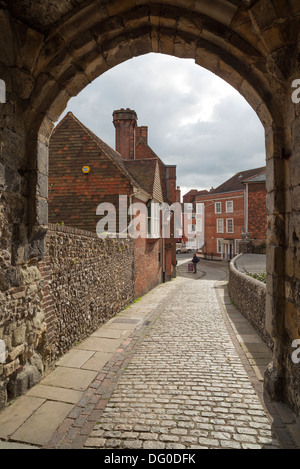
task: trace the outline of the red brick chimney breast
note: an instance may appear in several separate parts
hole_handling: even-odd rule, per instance
[[[122,158],[129,160],[135,159],[135,146],[136,138],[137,116],[136,112],[127,108],[114,111],[113,116],[113,123],[115,127],[116,131],[116,151],[121,154]]]

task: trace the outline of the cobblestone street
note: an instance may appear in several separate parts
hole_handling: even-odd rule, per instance
[[[248,323],[230,302],[227,291],[227,265],[201,261],[197,275],[187,272],[187,264],[183,261],[179,263],[177,279],[159,286],[104,325],[89,338],[78,345],[59,361],[55,369],[40,383],[0,414],[0,448],[19,447],[54,449],[166,449],[257,449],[299,449],[299,427],[290,411],[278,403],[273,403],[263,391],[263,373],[271,358],[271,352]]]
[[[206,275],[198,280],[184,279],[164,309],[153,322],[146,337],[137,345],[135,353],[102,415],[99,423],[95,427],[86,445],[95,447],[116,448],[172,449],[177,448],[275,448],[279,445],[272,433],[270,422],[248,377],[226,327],[214,289],[214,283],[222,278],[222,272],[206,267]]]

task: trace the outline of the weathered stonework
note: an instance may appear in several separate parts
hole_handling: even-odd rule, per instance
[[[44,366],[42,358],[44,354],[45,327],[43,305],[42,306],[44,284],[37,266],[32,263],[30,263],[20,268],[16,267],[18,282],[20,286],[9,288],[8,283],[2,284],[0,295],[1,299],[0,326],[0,339],[4,341],[6,350],[6,360],[4,364],[0,365],[0,400],[2,406],[9,399],[17,397],[34,384],[40,381],[42,375],[44,370]]]
[[[132,57],[150,52],[156,52],[194,59],[196,64],[204,67],[223,78],[242,94],[256,112],[265,128],[266,142],[268,203],[268,229],[267,242],[268,274],[266,309],[266,328],[275,341],[272,374],[278,381],[278,398],[284,397],[299,415],[300,407],[297,395],[300,384],[298,367],[290,362],[291,341],[300,337],[300,251],[299,247],[300,125],[299,103],[292,102],[292,82],[299,78],[300,26],[300,5],[298,0],[224,0],[200,1],[162,0],[158,2],[145,0],[75,1],[46,0],[42,2],[8,0],[1,2],[0,13],[0,78],[6,81],[7,103],[0,106],[0,224],[1,234],[0,257],[1,275],[0,280],[1,314],[5,319],[5,328],[0,324],[0,334],[7,336],[8,324],[11,328],[25,325],[28,317],[39,317],[38,322],[41,328],[44,311],[39,297],[42,287],[35,281],[37,290],[26,297],[29,285],[24,285],[20,269],[28,265],[35,267],[44,255],[44,240],[47,228],[47,193],[46,189],[48,142],[55,122],[65,108],[69,99],[77,94],[89,83],[110,68]],[[9,344],[9,352],[19,344]]]

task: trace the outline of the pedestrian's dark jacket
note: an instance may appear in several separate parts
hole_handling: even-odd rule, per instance
[[[192,261],[194,263],[198,263],[199,262],[199,258],[195,255],[194,254]]]

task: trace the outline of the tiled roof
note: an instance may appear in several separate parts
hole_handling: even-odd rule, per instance
[[[189,193],[184,194],[184,196],[196,196],[198,194],[198,190],[197,189],[193,189],[188,192]]]
[[[68,112],[68,113],[63,120],[70,118],[78,124],[96,143],[103,154],[115,163],[115,164],[132,183],[138,189],[142,190],[148,194],[149,198],[154,197],[160,202],[163,202],[163,198],[160,175],[159,164],[159,159],[157,158],[138,160],[124,160],[118,152],[113,149],[90,130],[75,117],[72,112]],[[61,123],[59,123],[55,130],[59,128]]]
[[[201,191],[197,191],[196,196],[200,196],[205,195],[209,193],[207,190],[203,190]]]
[[[250,183],[265,182],[266,180],[266,171],[263,171],[263,172],[253,177],[248,178],[243,180],[243,183]]]
[[[106,143],[102,140],[83,124],[74,116],[72,112],[68,112],[64,119],[71,118],[96,142],[103,154],[112,160],[116,165],[132,183],[135,186],[139,189],[145,191],[145,189],[134,176],[131,172],[129,172],[121,156],[118,152],[114,150]],[[56,130],[59,126],[59,123],[56,128]],[[151,195],[153,194],[148,194]]]
[[[157,159],[144,159],[142,160],[124,160],[124,164],[129,171],[144,189],[149,193],[159,202],[163,202],[163,197],[161,185],[160,175],[158,161]]]
[[[263,173],[264,172],[266,168],[264,167],[259,167],[261,168],[257,168],[240,172],[236,174],[231,178],[225,182],[215,189],[214,189],[208,193],[211,194],[215,194],[227,192],[232,192],[242,190],[246,189],[245,188],[244,181],[250,178],[252,178]]]

